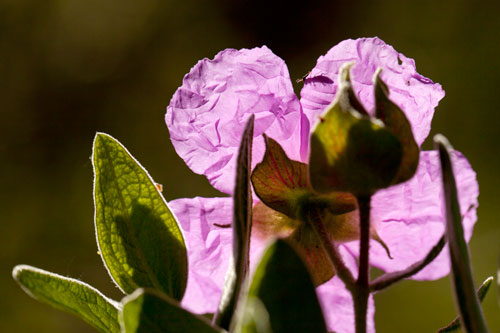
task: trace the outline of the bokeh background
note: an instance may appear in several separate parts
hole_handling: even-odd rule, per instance
[[[166,200],[183,197],[218,195],[204,178],[193,174],[174,153],[164,121],[165,108],[184,75],[202,57],[212,57],[222,49],[266,45],[287,62],[292,79],[300,78],[314,66],[318,56],[343,39],[377,35],[406,55],[416,60],[418,72],[443,85],[447,95],[437,108],[431,135],[442,132],[466,155],[477,172],[481,191],[478,223],[470,243],[476,283],[495,273],[500,251],[499,191],[500,135],[500,2],[440,1],[319,1],[301,2],[266,0],[240,1],[222,0],[202,1],[120,0],[0,0],[0,143],[1,263],[0,332],[93,332],[91,328],[76,318],[36,302],[23,293],[11,278],[11,269],[15,264],[26,263],[88,282],[117,300],[123,296],[112,284],[97,253],[93,222],[91,144],[96,131],[105,131],[120,140],[164,187]],[[432,332],[448,323],[455,315],[449,278],[431,282],[406,281],[376,296],[376,324],[379,332]],[[495,286],[484,301],[484,310],[492,332],[500,332],[500,315]],[[424,148],[433,148],[428,139]]]

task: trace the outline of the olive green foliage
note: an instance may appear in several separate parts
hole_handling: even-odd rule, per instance
[[[145,170],[129,153],[122,145],[109,135],[98,133],[95,138],[92,158],[94,167],[95,226],[100,253],[109,272],[114,281],[128,295],[140,287],[151,287],[162,291],[171,297],[178,300],[182,299],[187,284],[187,255],[183,237],[180,227],[154,182]]]
[[[80,281],[68,278],[45,271],[26,265],[20,265],[15,267],[13,273],[13,277],[28,294],[40,301],[56,308],[73,314],[79,317],[98,330],[105,333],[115,333],[120,332],[120,328],[118,318],[119,304],[107,298],[94,288]]]

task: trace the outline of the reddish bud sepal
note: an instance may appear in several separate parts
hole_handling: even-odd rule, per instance
[[[255,168],[252,174],[251,179],[256,193],[260,200],[273,209],[293,219],[300,219],[301,210],[305,207],[312,206],[316,207],[320,206],[334,214],[341,214],[352,211],[356,208],[356,199],[351,194],[345,193],[333,193],[326,195],[319,195],[312,190],[308,177],[307,165],[296,161],[290,160],[280,145],[274,140],[264,135],[266,150],[263,160]]]
[[[255,168],[251,177],[255,192],[261,201],[254,205],[253,212],[253,234],[262,239],[275,238],[286,238],[293,243],[308,265],[313,275],[313,280],[316,285],[326,282],[335,274],[334,269],[324,249],[310,224],[320,219],[327,229],[333,240],[340,243],[359,239],[358,203],[356,199],[352,194],[344,192],[333,192],[325,194],[320,194],[313,190],[308,179],[307,165],[296,161],[290,160],[280,145],[274,140],[264,135],[266,146],[266,150],[263,160]],[[372,238],[381,241],[373,229]]]

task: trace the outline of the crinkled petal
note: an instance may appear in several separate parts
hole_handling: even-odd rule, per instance
[[[377,192],[372,201],[372,219],[376,224],[376,229],[379,235],[388,246],[394,259],[390,260],[382,247],[376,242],[371,242],[370,260],[372,264],[388,272],[404,269],[415,262],[423,259],[443,234],[445,229],[444,202],[439,158],[436,151],[425,151],[421,153],[419,167],[414,177],[405,183]],[[454,151],[452,158],[466,240],[470,239],[477,217],[478,197],[479,191],[476,175],[467,160],[460,152]],[[440,278],[448,274],[450,269],[448,251],[447,246],[440,255],[430,264],[420,272],[411,278],[418,280],[431,280]],[[357,244],[346,244],[353,252],[357,253]]]
[[[378,67],[382,68],[381,78],[389,87],[391,100],[401,107],[410,121],[415,138],[419,145],[424,141],[429,132],[434,110],[440,100],[444,96],[444,92],[440,84],[434,83],[429,79],[417,73],[414,60],[406,57],[398,52],[378,38],[363,38],[355,40],[347,40],[343,41],[329,50],[327,54],[319,58],[316,65],[305,80],[301,95],[301,102],[304,112],[313,125],[327,105],[331,103],[336,93],[338,85],[338,72],[341,65],[349,61],[356,61],[351,71],[351,81],[360,101],[370,113],[374,106],[373,74]]]
[[[355,322],[354,307],[352,297],[350,293],[345,287],[342,281],[335,275],[331,280],[318,287],[316,290],[321,304],[329,332],[330,331],[346,333],[355,332]],[[375,322],[374,320],[375,308],[373,296],[370,296],[368,305],[367,322],[367,332],[375,332]],[[356,277],[357,269],[356,263],[352,255],[341,245],[339,249],[346,264]]]
[[[232,253],[232,230],[231,226],[233,213],[233,203],[232,198],[197,198],[177,199],[168,203],[176,216],[183,230],[187,247],[189,270],[186,292],[182,301],[183,306],[193,312],[201,314],[215,312],[219,303],[226,274]],[[264,244],[252,239],[250,250],[250,262],[256,264],[264,249]]]
[[[306,156],[309,131],[307,119],[303,114],[299,101],[294,93],[287,68],[283,60],[272,53],[266,46],[259,48],[238,50],[228,49],[217,54],[213,60],[205,59],[198,62],[184,78],[182,86],[175,92],[168,107],[165,119],[170,132],[171,140],[178,154],[194,172],[205,175],[215,188],[225,193],[232,193],[234,185],[236,158],[241,137],[246,121],[251,114],[255,114],[255,122],[254,137],[259,136],[265,132],[280,143],[291,159],[304,160]],[[260,136],[253,144],[253,164],[260,162],[265,149],[263,140]]]
[[[169,202],[169,205],[178,219],[184,232],[188,253],[188,260],[189,268],[187,288],[182,302],[185,307],[196,313],[212,313],[217,309],[227,268],[231,254],[232,242],[232,229],[218,227],[214,224],[225,225],[230,225],[232,221],[232,198],[203,198],[197,197],[190,199],[179,199]]]

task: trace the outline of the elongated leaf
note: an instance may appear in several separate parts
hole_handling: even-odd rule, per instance
[[[178,300],[182,299],[187,281],[187,255],[182,232],[175,218],[154,182],[145,170],[118,141],[106,134],[98,133],[95,138],[92,158],[94,169],[95,226],[99,249],[106,267],[114,281],[124,292],[129,294],[140,287],[149,287],[157,289]]]
[[[118,315],[119,307],[118,303],[107,298],[94,288],[89,285],[77,280],[65,277],[26,265],[17,265],[13,271],[13,277],[28,294],[39,301],[50,305],[57,309],[76,315],[101,332],[120,332],[119,320]]]
[[[150,290],[138,289],[131,295],[127,296],[122,300],[123,308],[120,318],[120,322],[122,327],[122,331],[128,333],[144,333],[185,332],[212,333],[223,332],[223,330],[211,326],[209,321],[205,318],[191,313],[183,308],[174,300],[156,290]]]
[[[488,332],[487,327],[479,300],[475,291],[469,252],[464,236],[455,180],[450,156],[452,148],[447,139],[441,135],[434,136],[434,143],[439,153],[442,171],[443,184],[445,200],[446,214],[446,232],[449,246],[454,289],[454,295],[457,312],[459,315],[462,327],[468,332]]]
[[[480,301],[482,302],[488,291],[493,281],[493,277],[488,277],[481,285],[478,289],[477,291],[477,295]],[[450,332],[457,330],[460,328],[460,322],[459,317],[456,317],[450,324],[443,328],[438,331],[439,333]]]
[[[398,138],[387,129],[381,121],[363,114],[358,110],[354,109],[350,101],[349,96],[352,89],[349,77],[349,70],[353,63],[347,63],[341,67],[339,75],[339,88],[336,98],[327,108],[313,131],[311,139],[311,152],[309,162],[309,174],[312,187],[317,191],[324,193],[335,191],[343,191],[350,192],[356,195],[370,195],[378,189],[390,186],[394,181],[399,169],[402,157],[402,148]]]
[[[392,184],[397,184],[408,180],[414,175],[417,169],[420,155],[419,147],[414,138],[410,122],[402,110],[388,98],[389,91],[385,83],[381,80],[380,75],[381,69],[379,68],[374,75],[375,97],[375,101],[376,107],[375,112],[375,116],[383,122],[386,127],[392,134],[396,136],[401,144],[402,150],[402,158],[398,172]]]
[[[253,140],[254,116],[252,115],[248,121],[245,128],[240,145],[238,157],[235,190],[233,196],[234,207],[233,218],[233,256],[229,266],[221,299],[214,321],[217,325],[228,330],[240,296],[243,283],[248,274],[250,238],[252,218],[252,198],[250,182],[252,145]]]
[[[304,263],[295,251],[286,241],[279,239],[266,250],[258,266],[252,281],[249,292],[249,297],[255,297],[261,300],[269,315],[272,331],[276,333],[285,332],[326,332],[326,325],[313,283]]]

